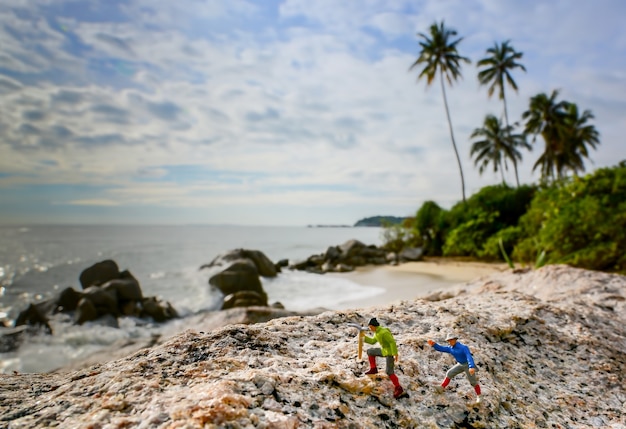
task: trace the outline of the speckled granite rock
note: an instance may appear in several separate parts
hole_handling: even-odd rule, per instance
[[[626,428],[626,391],[623,379],[626,369],[626,277],[551,265],[536,271],[499,273],[461,286],[443,301],[436,296],[391,306],[277,319],[254,325],[231,325],[206,333],[190,330],[164,343],[117,360],[70,373],[0,375],[0,428],[28,428],[284,428]],[[363,323],[373,315],[394,332],[399,345],[400,361],[396,372],[410,397],[394,401],[390,381],[384,376],[371,378],[362,374],[367,364],[356,359],[355,329],[345,326],[350,322]],[[462,375],[454,379],[444,394],[437,394],[434,389],[451,363],[450,356],[436,352],[426,345],[427,338],[442,340],[447,330],[453,330],[473,349],[484,399],[480,405],[474,404],[474,392]]]

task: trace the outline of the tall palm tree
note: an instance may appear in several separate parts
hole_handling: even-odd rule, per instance
[[[541,167],[542,179],[561,179],[569,169],[575,174],[580,171],[584,171],[583,158],[589,158],[588,145],[594,149],[599,143],[599,134],[593,125],[589,125],[588,121],[594,117],[589,110],[585,110],[581,116],[576,105],[565,101],[556,102],[559,91],[555,89],[549,98],[544,92],[531,98],[529,110],[523,113],[522,117],[526,119],[525,132],[529,134],[534,134],[533,143],[537,135],[541,135],[545,143],[545,150],[533,167],[533,172],[536,168]]]
[[[478,79],[481,85],[489,85],[488,92],[488,97],[492,96],[496,89],[498,89],[498,97],[503,101],[503,105],[505,121],[506,126],[509,127],[508,111],[506,102],[505,89],[505,81],[517,92],[518,88],[516,83],[512,77],[510,71],[516,68],[526,71],[525,67],[516,61],[522,58],[523,53],[517,52],[510,45],[508,40],[500,44],[495,43],[493,47],[486,50],[488,56],[482,59],[477,63],[477,67],[484,67],[478,74]],[[519,188],[519,181],[517,165],[517,159],[512,159],[514,167],[517,184]]]
[[[522,147],[530,150],[531,148],[527,142],[524,134],[513,134],[510,126],[503,127],[500,120],[495,115],[486,115],[483,127],[475,129],[471,136],[472,139],[481,137],[483,139],[474,142],[471,148],[470,155],[475,157],[475,165],[479,166],[479,173],[482,174],[489,164],[493,164],[493,171],[496,172],[500,171],[503,183],[506,184],[504,176],[504,170],[508,168],[506,162],[507,158],[515,164],[517,160],[521,160],[522,156],[518,148]]]
[[[470,63],[469,59],[459,55],[457,51],[457,45],[461,42],[463,38],[451,39],[457,35],[457,31],[445,27],[443,20],[439,25],[435,22],[430,26],[429,35],[422,33],[417,34],[424,40],[419,42],[421,49],[419,56],[415,62],[410,66],[409,70],[421,65],[425,65],[418,76],[418,80],[425,76],[427,81],[427,86],[431,85],[437,74],[439,74],[446,113],[452,142],[459,168],[461,177],[463,202],[466,202],[464,178],[462,167],[454,136],[445,89],[444,78],[447,79],[449,86],[461,76],[460,69],[460,61]]]
[[[566,103],[565,107],[566,113],[562,130],[562,136],[565,148],[562,159],[559,159],[557,165],[557,172],[561,178],[566,169],[571,170],[573,174],[585,171],[584,162],[583,158],[589,158],[589,152],[587,145],[594,149],[599,143],[599,134],[593,125],[586,123],[595,117],[589,110],[585,110],[580,116],[577,105],[573,103]]]

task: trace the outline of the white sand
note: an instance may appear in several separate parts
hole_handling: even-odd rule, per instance
[[[375,296],[353,301],[346,304],[345,308],[359,308],[392,304],[407,300],[413,300],[424,296],[436,291],[471,281],[490,274],[507,270],[508,266],[503,263],[489,263],[457,260],[449,258],[429,258],[425,261],[404,263],[396,266],[361,267],[352,272],[346,273],[330,273],[326,275],[347,278],[356,283],[366,286],[373,286],[385,289],[383,293]]]

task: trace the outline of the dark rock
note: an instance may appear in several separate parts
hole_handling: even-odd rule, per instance
[[[278,272],[275,265],[265,254],[257,250],[239,249],[235,249],[218,256],[211,262],[202,266],[200,269],[218,266],[230,265],[233,261],[246,260],[250,260],[256,268],[258,275],[265,277],[276,277]]]
[[[143,298],[141,289],[139,283],[133,276],[129,277],[111,280],[103,284],[101,287],[104,291],[113,290],[119,300],[126,301],[141,301]]]
[[[154,321],[159,323],[176,318],[178,315],[176,311],[169,302],[164,302],[154,297],[143,298],[141,303],[142,309],[140,316],[143,317],[151,317]]]
[[[106,290],[98,286],[91,286],[83,291],[83,298],[91,301],[97,310],[99,317],[106,314],[119,315],[118,302],[116,291],[115,289],[108,289]]]
[[[82,293],[77,291],[71,287],[68,287],[61,292],[58,297],[56,301],[56,305],[55,312],[64,312],[75,311],[81,298],[82,298]]]
[[[84,270],[79,276],[79,280],[83,289],[85,289],[93,285],[101,285],[110,280],[116,279],[120,277],[120,274],[118,266],[116,262],[112,260],[104,260],[93,265]]]
[[[248,290],[243,291],[239,291],[228,295],[223,300],[222,310],[237,307],[262,306],[268,306],[267,294],[263,292],[259,293],[259,292]]]
[[[74,315],[74,320],[76,324],[81,325],[86,322],[98,319],[98,312],[93,302],[88,299],[83,298],[79,302],[76,311]]]
[[[255,291],[260,293],[264,292],[262,286],[256,266],[249,260],[238,260],[233,263],[226,269],[212,276],[209,280],[209,284],[219,289],[225,296],[240,291]]]
[[[52,329],[49,324],[49,321],[46,315],[45,311],[42,311],[42,307],[38,305],[34,304],[30,304],[27,308],[21,312],[19,314],[15,322],[15,327],[25,325],[43,327],[48,334],[52,334]]]
[[[29,328],[25,325],[14,327],[8,327],[0,326],[0,353],[6,353],[11,352],[19,348],[24,332]]]

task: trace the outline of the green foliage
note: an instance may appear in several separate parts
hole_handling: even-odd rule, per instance
[[[518,226],[509,226],[492,235],[487,239],[478,255],[481,259],[492,260],[500,260],[504,259],[511,267],[512,262],[509,256],[512,252],[515,245],[521,235],[521,228]]]
[[[403,217],[389,216],[373,216],[366,218],[362,219],[356,222],[354,226],[357,227],[364,227],[362,226],[371,227],[369,226],[378,227],[385,227],[389,225],[400,224],[404,222],[407,218]]]
[[[446,217],[446,223],[447,233],[444,237],[443,255],[468,256],[502,260],[502,256],[498,246],[498,237],[494,238],[492,242],[489,241],[492,236],[502,230],[517,225],[519,219],[526,211],[537,188],[525,185],[515,189],[503,184],[485,187],[468,199],[466,203],[459,203],[450,210]],[[512,246],[506,238],[504,241],[511,250]]]
[[[538,192],[529,209],[520,221],[523,237],[515,247],[513,254],[514,258],[523,261],[532,261],[545,250],[546,263],[565,263],[577,267],[607,271],[626,271],[626,260],[623,255],[626,244],[626,163],[622,162],[618,167],[599,169],[594,174],[583,177],[576,177],[558,182],[553,186],[543,188]]]
[[[386,225],[382,233],[383,248],[389,251],[398,252],[407,247],[422,247],[423,242],[417,231],[413,228],[398,224],[393,224],[389,225]]]
[[[478,210],[474,210],[474,217],[458,226],[450,232],[446,239],[443,249],[444,256],[472,256],[477,257],[481,250],[483,244],[489,236],[489,233],[499,212],[489,212]]]
[[[426,201],[416,214],[414,226],[417,234],[421,236],[423,241],[423,255],[438,256],[442,254],[442,249],[443,241],[442,236],[444,229],[444,220],[445,210],[432,201]]]
[[[502,239],[499,239],[498,241],[499,247],[501,251],[502,255],[506,261],[508,265],[511,269],[514,269],[515,267],[514,263],[512,262],[507,253],[504,247]]]

